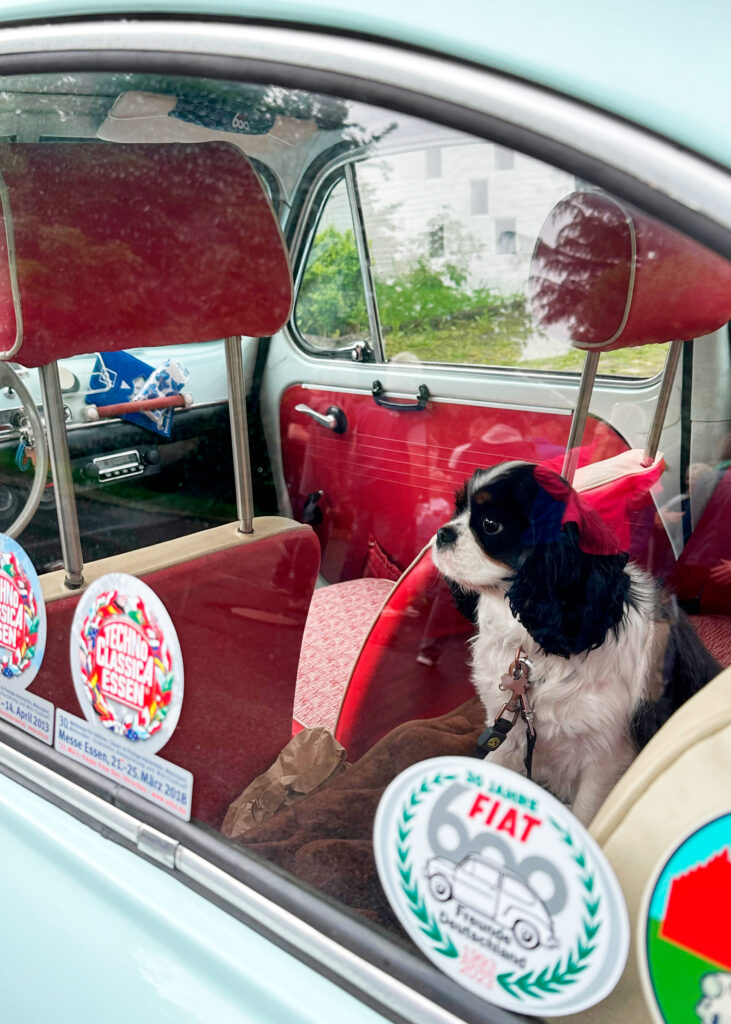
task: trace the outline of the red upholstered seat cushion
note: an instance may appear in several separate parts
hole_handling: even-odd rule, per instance
[[[475,631],[473,625],[458,612],[452,593],[431,561],[431,549],[427,547],[401,577],[376,620],[353,670],[338,718],[335,735],[346,749],[350,760],[355,760],[392,729],[405,721],[442,715],[474,694],[468,662],[467,638]]]
[[[372,578],[354,580],[319,588],[314,593],[305,627],[297,677],[294,707],[294,717],[297,723],[307,726],[322,725],[334,732],[342,697],[359,653],[379,610],[393,589],[394,584],[388,579]]]

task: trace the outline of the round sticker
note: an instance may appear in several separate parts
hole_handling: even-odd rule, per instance
[[[387,788],[379,804],[374,827],[375,856],[381,882],[394,911],[411,938],[434,964],[462,985],[496,1005],[536,1016],[558,1016],[577,1012],[600,1001],[616,986],[626,961],[629,939],[627,912],[619,886],[602,852],[577,819],[545,790],[508,769],[463,757],[439,757],[419,763],[400,774]]]
[[[178,638],[168,613],[156,594],[143,582],[132,576],[115,573],[105,575],[89,586],[79,601],[73,618],[70,650],[72,674],[77,695],[87,720],[130,741],[144,742],[145,753],[155,753],[168,741],[177,723],[183,698],[183,665]]]
[[[0,673],[17,689],[24,690],[33,680],[39,671],[45,650],[46,638],[46,610],[38,577],[26,552],[15,540],[0,533]]]
[[[646,893],[643,912],[640,916],[638,949],[643,985],[655,1019],[663,1024],[731,1024],[731,935],[729,931],[729,917],[731,913],[731,814],[725,813],[698,827],[665,856]]]

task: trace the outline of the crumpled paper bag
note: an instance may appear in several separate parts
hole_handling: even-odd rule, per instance
[[[234,838],[273,816],[279,809],[293,803],[297,798],[318,788],[325,781],[345,768],[346,751],[329,730],[321,726],[301,729],[283,749],[274,764],[264,773],[256,778],[229,806],[221,830],[225,836]]]

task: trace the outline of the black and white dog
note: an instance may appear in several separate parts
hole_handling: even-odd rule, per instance
[[[641,747],[676,709],[720,670],[671,596],[622,552],[613,533],[560,475],[530,463],[512,462],[476,472],[457,496],[456,514],[436,535],[433,554],[435,565],[451,583],[462,610],[471,612],[478,626],[472,654],[473,682],[486,710],[488,724],[511,695],[498,687],[519,649],[530,666],[528,691],[537,737],[532,770],[534,779],[572,807],[578,818],[588,824]],[[489,758],[518,772],[523,770],[527,734],[516,727]]]

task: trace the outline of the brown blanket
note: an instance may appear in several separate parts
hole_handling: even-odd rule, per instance
[[[267,821],[255,826],[235,840],[348,906],[388,927],[394,928],[396,920],[382,892],[375,866],[372,845],[373,820],[382,792],[391,780],[410,765],[434,756],[447,755],[473,755],[479,735],[484,726],[484,709],[476,696],[448,714],[433,719],[413,721],[399,726],[380,741],[349,769],[327,781],[321,788],[279,811]]]

